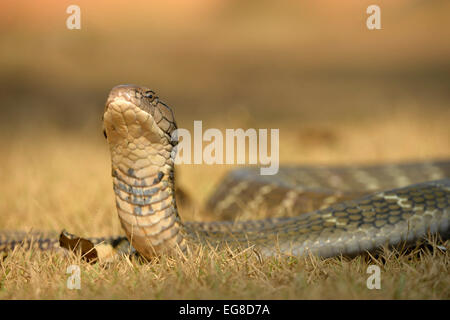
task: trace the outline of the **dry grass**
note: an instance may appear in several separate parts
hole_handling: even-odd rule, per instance
[[[322,260],[314,257],[298,258],[280,256],[262,259],[252,251],[239,252],[195,247],[187,257],[164,258],[143,264],[132,259],[122,258],[108,264],[90,265],[84,262],[50,253],[15,251],[0,264],[0,299],[18,298],[35,299],[99,298],[130,299],[134,298],[157,299],[246,299],[343,299],[450,299],[449,254],[438,250],[398,256],[389,251],[376,261],[363,256],[351,260],[338,258]],[[0,178],[3,182],[0,187],[0,229],[43,230],[60,230],[64,228],[82,236],[121,234],[115,211],[109,168],[108,150],[98,128],[91,128],[75,133],[52,130],[47,127],[41,134],[33,134],[25,129],[19,131],[10,139],[2,139],[0,144],[5,156],[0,159]],[[395,117],[381,125],[373,123],[355,123],[351,125],[325,126],[323,130],[334,137],[329,141],[321,135],[311,134],[307,129],[287,127],[281,128],[281,162],[314,163],[374,162],[450,156],[447,149],[439,148],[448,144],[448,130],[445,125],[445,118],[422,116],[407,121]],[[201,204],[228,167],[214,168],[206,166],[184,166],[179,169],[179,184],[193,197],[194,203]],[[73,263],[81,265],[82,289],[73,291],[66,289],[66,267]],[[366,269],[369,264],[379,264],[382,270],[382,290],[368,290],[365,285],[367,278]],[[214,220],[212,214],[199,210],[200,205],[195,205],[193,210],[182,210],[183,219]],[[306,151],[296,153],[299,148]]]
[[[20,298],[33,299],[446,299],[450,298],[449,254],[437,251],[419,250],[408,254],[400,255],[388,250],[378,259],[368,257],[321,259],[314,257],[299,258],[282,256],[261,259],[252,251],[237,252],[224,249],[218,251],[202,247],[197,247],[185,258],[181,256],[170,258],[164,256],[148,263],[142,263],[136,259],[121,258],[112,263],[91,265],[81,261],[75,257],[65,258],[54,254],[38,252],[33,253],[18,250],[9,256],[0,266],[0,299],[16,299]],[[70,264],[78,264],[81,268],[81,290],[68,290],[66,286],[67,276],[65,272]],[[366,286],[368,275],[366,271],[368,266],[375,264],[381,267],[381,290],[369,290]]]

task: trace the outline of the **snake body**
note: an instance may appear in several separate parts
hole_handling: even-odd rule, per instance
[[[154,256],[179,250],[184,251],[189,243],[207,243],[217,246],[228,244],[232,245],[255,246],[265,255],[272,255],[278,252],[296,255],[314,254],[326,257],[342,254],[353,255],[376,249],[383,245],[394,245],[413,242],[431,233],[438,233],[444,240],[450,236],[450,162],[445,162],[357,168],[313,168],[281,167],[277,176],[260,176],[256,170],[249,168],[232,171],[208,202],[208,208],[227,218],[264,209],[275,212],[276,217],[260,220],[201,222],[183,222],[179,216],[175,194],[174,160],[178,141],[173,134],[177,128],[172,110],[148,88],[131,85],[121,85],[113,88],[108,97],[103,116],[103,127],[111,155],[113,185],[118,215],[128,240],[141,255],[150,259]],[[9,237],[0,235],[0,246],[6,247]]]
[[[319,209],[324,209],[333,204],[347,200],[356,199],[376,192],[401,188],[422,182],[443,179],[450,176],[450,162],[446,161],[434,162],[421,162],[394,164],[328,167],[318,166],[282,166],[277,174],[272,176],[260,175],[257,168],[244,168],[231,171],[222,181],[208,200],[206,209],[225,219],[234,219],[238,216],[249,220],[257,212],[268,212],[272,216],[295,216]]]

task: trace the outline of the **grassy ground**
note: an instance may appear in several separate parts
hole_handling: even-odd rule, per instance
[[[351,298],[372,299],[446,299],[450,298],[450,254],[437,251],[400,256],[385,251],[383,258],[358,257],[352,260],[339,258],[329,259],[280,257],[262,258],[253,251],[216,251],[205,247],[193,248],[187,257],[163,258],[144,264],[123,257],[110,263],[92,265],[56,254],[19,250],[9,255],[0,265],[0,298],[64,298],[137,298],[226,299],[237,298],[314,299],[318,298],[331,299]],[[60,230],[64,228],[83,236],[102,236],[122,233],[115,211],[107,147],[98,126],[75,132],[46,129],[34,136],[24,127],[13,135],[7,131],[0,143],[7,156],[0,159],[0,195],[1,229],[42,230]],[[423,115],[406,119],[396,116],[382,124],[364,122],[326,126],[322,129],[334,138],[330,140],[317,133],[313,134],[303,128],[281,127],[280,162],[311,163],[353,163],[399,161],[414,158],[442,158],[450,156],[447,149],[439,148],[448,144],[446,118]],[[191,220],[215,220],[210,212],[202,212],[201,205],[222,175],[230,167],[180,166],[178,183],[192,198],[195,207],[180,211],[183,218]],[[368,264],[378,264],[382,271],[381,290],[369,290],[366,286]],[[81,267],[81,290],[69,290],[66,286],[68,265],[76,263]],[[322,141],[318,147],[316,139]]]
[[[293,299],[446,299],[450,298],[449,261],[449,253],[421,251],[400,255],[388,250],[379,258],[359,257],[349,260],[344,258],[320,259],[313,257],[300,258],[286,257],[260,258],[258,254],[250,251],[215,250],[197,246],[189,255],[171,258],[165,257],[143,264],[135,259],[121,258],[112,263],[91,265],[74,258],[65,258],[48,253],[32,253],[21,250],[16,251],[0,265],[1,279],[0,299],[18,298],[37,299]],[[73,264],[79,265],[81,269],[81,290],[68,290],[66,284],[68,276],[66,272],[67,267]],[[367,271],[368,265],[378,265],[381,270],[381,289],[369,290],[366,285],[368,277]]]

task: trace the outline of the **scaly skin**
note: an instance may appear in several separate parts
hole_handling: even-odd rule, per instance
[[[362,168],[295,168],[281,167],[279,176],[261,177],[252,169],[243,169],[232,172],[208,203],[215,211],[236,214],[242,209],[235,204],[245,202],[253,210],[259,210],[257,205],[268,204],[271,209],[282,209],[282,213],[303,213],[308,208],[301,203],[318,191],[322,193],[315,202],[324,204],[321,210],[308,212],[295,217],[290,217],[238,222],[182,222],[177,209],[174,187],[174,161],[176,141],[170,138],[176,127],[172,110],[158,99],[153,91],[143,87],[127,85],[113,88],[107,100],[103,117],[104,130],[111,153],[112,173],[117,211],[128,240],[141,255],[149,259],[157,255],[186,249],[188,243],[209,243],[215,246],[227,245],[256,246],[265,256],[280,252],[302,256],[309,252],[326,257],[342,254],[353,255],[385,245],[396,245],[400,243],[411,243],[424,237],[430,232],[440,234],[441,238],[448,239],[450,231],[450,182],[448,178],[450,162]],[[95,260],[98,254],[90,252],[94,245],[103,243],[122,252],[128,252],[129,243],[121,237],[84,239],[62,232],[59,238],[36,232],[29,233],[9,231],[0,231],[0,251],[10,250],[21,244],[28,248],[47,250],[77,249],[78,243],[89,259]],[[436,181],[422,182],[430,179],[441,179]]]
[[[449,236],[450,206],[450,180],[444,179],[373,194],[359,199],[333,205],[327,209],[311,212],[294,218],[279,218],[256,221],[200,223],[182,223],[177,210],[174,189],[174,147],[178,143],[170,138],[176,127],[172,110],[157,98],[154,92],[146,88],[128,85],[114,87],[109,95],[104,112],[104,128],[111,154],[113,183],[119,217],[128,238],[139,253],[147,258],[178,249],[185,250],[187,242],[207,242],[218,244],[256,245],[265,254],[269,255],[279,251],[290,254],[303,255],[309,252],[325,257],[341,254],[353,255],[385,245],[395,245],[403,241],[412,242],[421,238],[429,232],[438,233],[445,238]]]

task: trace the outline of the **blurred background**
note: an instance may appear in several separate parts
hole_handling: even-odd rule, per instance
[[[331,0],[301,1],[230,0],[148,1],[21,0],[2,3],[0,13],[0,155],[0,214],[0,228],[34,227],[57,228],[70,223],[73,231],[100,230],[95,224],[108,220],[104,233],[111,233],[111,213],[114,209],[111,187],[108,150],[101,131],[101,115],[109,89],[118,84],[132,83],[152,87],[174,110],[179,127],[192,128],[194,120],[203,120],[203,128],[280,128],[280,158],[282,163],[323,164],[375,163],[450,158],[450,29],[448,25],[449,0],[351,0],[340,2]],[[179,182],[198,203],[202,202],[229,166],[183,166],[180,170]],[[380,5],[382,30],[368,30],[366,8],[372,4]],[[66,29],[67,7],[76,3],[81,9],[81,30]],[[115,216],[112,223],[113,232],[120,231]],[[79,219],[89,213],[90,220]]]

